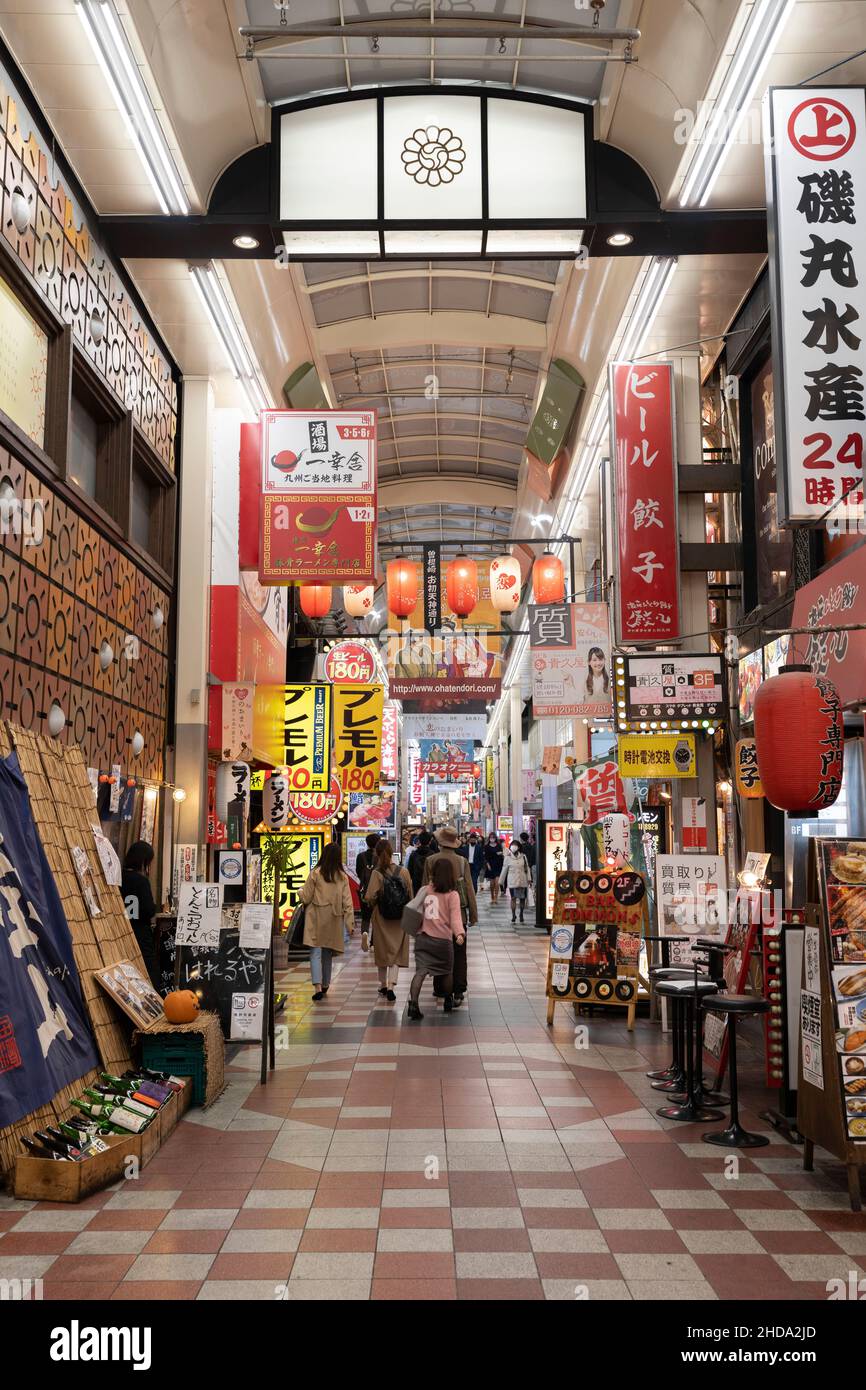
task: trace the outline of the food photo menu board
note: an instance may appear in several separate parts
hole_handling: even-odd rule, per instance
[[[835,1029],[834,1034],[847,1135],[853,1142],[866,1143],[866,842],[822,839],[819,843],[824,924],[828,934],[829,958]]]

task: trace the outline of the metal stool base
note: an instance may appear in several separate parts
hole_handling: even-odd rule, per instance
[[[665,1081],[674,1079],[677,1073],[675,1068],[672,1065],[665,1068],[649,1072],[645,1074],[648,1079],[655,1081]]]
[[[686,1085],[687,1079],[685,1072],[681,1071],[670,1078],[666,1080],[661,1080],[652,1082],[652,1089],[665,1093],[682,1091]]]
[[[721,1132],[716,1132],[702,1136],[703,1142],[709,1143],[722,1147],[747,1148],[754,1148],[767,1146],[770,1141],[766,1137],[745,1131],[740,1125],[736,1124]]]
[[[724,1119],[724,1112],[709,1109],[687,1102],[686,1104],[663,1107],[656,1111],[658,1116],[672,1120],[687,1122],[702,1122],[720,1120]]]

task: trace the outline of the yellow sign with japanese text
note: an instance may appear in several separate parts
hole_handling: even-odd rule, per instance
[[[494,759],[492,754],[488,754],[485,759],[485,789],[489,792],[493,792],[495,787],[494,772]]]
[[[686,778],[696,776],[696,748],[694,735],[683,733],[653,733],[644,735],[619,735],[617,743],[619,773],[623,778],[656,779]]]
[[[315,868],[330,837],[321,832],[311,833],[282,832],[277,835],[261,835],[260,844],[263,852],[270,841],[277,839],[290,841],[291,853],[287,876],[280,881],[279,918],[281,930],[286,930],[300,899],[300,892],[310,873]],[[273,903],[275,886],[273,874],[267,869],[267,854],[263,853],[261,901]]]
[[[757,799],[763,797],[764,793],[758,766],[756,743],[754,738],[743,738],[737,742],[735,752],[735,783],[738,794],[745,799]]]
[[[334,684],[332,688],[334,719],[334,768],[345,792],[372,792],[378,790],[381,772],[381,758],[384,694],[383,685]]]
[[[288,787],[294,791],[326,792],[330,790],[330,735],[332,688],[329,684],[310,685],[256,685],[253,707],[253,752],[256,758],[275,767],[285,767]]]

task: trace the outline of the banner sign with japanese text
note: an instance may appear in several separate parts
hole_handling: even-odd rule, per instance
[[[420,745],[417,740],[410,740],[408,747],[408,778],[407,801],[409,812],[426,812],[428,803],[428,795],[427,780],[421,770],[421,762]]]
[[[290,843],[290,857],[287,875],[280,880],[279,913],[280,930],[285,931],[300,900],[300,892],[312,869],[316,867],[327,841],[322,833],[300,833],[288,832],[280,835],[281,842],[288,839]],[[267,855],[263,854],[263,860],[261,893],[263,901],[273,903],[275,887],[273,874],[267,869]],[[262,835],[260,842],[263,851],[274,836]]]
[[[736,742],[734,764],[736,789],[739,795],[746,799],[760,799],[764,794],[758,766],[756,741],[752,738],[742,738]]]
[[[431,634],[440,629],[442,622],[440,576],[441,562],[441,547],[439,543],[431,542],[424,545],[423,557],[424,609],[424,626]]]
[[[399,776],[399,714],[396,705],[386,701],[383,712],[382,735],[382,778],[389,783],[396,783]]]
[[[324,659],[324,678],[331,682],[367,684],[374,680],[376,673],[376,662],[372,649],[364,643],[351,641],[345,641],[334,644],[326,653]]]
[[[725,863],[723,856],[700,854],[675,855],[659,854],[656,861],[656,879],[659,935],[676,937],[723,936],[727,926],[727,887]]]
[[[255,690],[253,722],[253,745],[256,758],[275,767],[285,767],[287,785],[290,790],[328,792],[330,788],[330,719],[332,686],[325,684],[310,685],[257,686]]]
[[[675,724],[714,721],[725,715],[725,681],[722,657],[716,653],[700,653],[658,652],[648,656],[626,655],[616,657],[617,677],[624,682],[617,689],[617,723],[620,728],[632,728],[637,724],[660,719]]]
[[[677,485],[674,418],[673,369],[669,363],[611,363],[610,371],[611,428],[614,456],[616,524],[617,534],[617,640],[625,644],[639,645],[678,640],[681,630],[680,607]]]
[[[390,617],[385,652],[390,698],[415,702],[415,709],[435,712],[464,705],[467,701],[495,701],[501,696],[501,619],[490,598],[489,562],[479,562],[478,567],[478,600],[468,620],[459,622],[448,605],[440,568],[440,599],[443,628],[438,636],[426,631],[426,578],[424,564],[417,565],[418,600],[405,625]]]
[[[695,738],[693,734],[679,733],[675,734],[651,733],[652,734],[620,735],[617,740],[618,767],[622,778],[659,779],[696,777],[696,753]]]
[[[302,411],[268,410],[261,412],[261,530],[258,573],[262,584],[358,582],[376,581],[375,542],[377,508],[376,423],[375,411]]]
[[[613,711],[613,687],[608,609],[603,603],[581,604],[562,604],[529,607],[533,713],[535,718],[550,717],[610,717]]]
[[[254,686],[248,683],[222,683],[222,729],[221,758],[225,761],[250,758],[252,751],[252,729]]]
[[[782,525],[863,516],[863,451],[866,386],[866,92],[863,87],[771,87],[765,103],[765,137],[779,508]]]
[[[335,769],[345,791],[370,792],[378,790],[381,773],[381,751],[384,692],[382,685],[340,685],[333,685],[334,734],[333,738]]]
[[[797,637],[797,650],[816,676],[829,678],[837,688],[842,706],[863,700],[863,674],[866,669],[866,630],[843,630],[866,623],[866,571],[863,564],[864,550],[858,549],[846,555],[795,593],[792,627],[810,629],[808,635]]]
[[[440,740],[457,739],[461,740],[470,739],[476,742],[483,742],[487,729],[487,714],[453,713],[445,713],[434,711],[428,714],[404,714],[404,734],[409,739],[436,739]]]

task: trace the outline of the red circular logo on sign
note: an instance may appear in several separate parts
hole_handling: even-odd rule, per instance
[[[840,102],[830,98],[814,97],[803,102],[794,109],[788,121],[787,133],[791,143],[799,153],[810,159],[820,162],[828,162],[839,158],[850,150],[856,137],[856,126],[852,113]]]
[[[330,790],[326,792],[298,791],[291,792],[289,796],[289,813],[304,824],[319,825],[326,824],[339,814],[343,799],[343,791],[338,777],[332,773]]]
[[[373,655],[369,648],[358,642],[340,642],[330,649],[325,657],[325,675],[328,680],[335,683],[352,684],[367,684],[373,681],[376,669]]]

